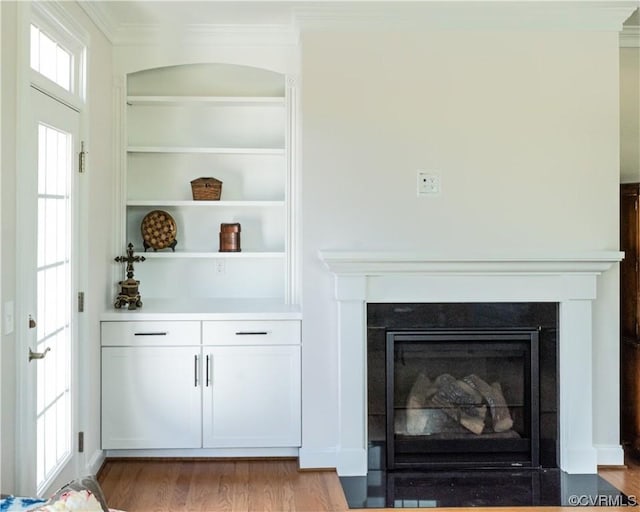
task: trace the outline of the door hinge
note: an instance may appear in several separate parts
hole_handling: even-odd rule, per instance
[[[80,431],[79,433],[78,431],[78,451],[79,453],[83,453],[84,451],[84,432]]]
[[[83,311],[84,313],[84,292],[80,291],[82,292],[78,292],[78,312],[82,313]]]
[[[81,149],[79,153],[79,173],[84,173],[86,169],[85,170],[86,162],[86,158],[85,145],[84,141],[81,141]]]

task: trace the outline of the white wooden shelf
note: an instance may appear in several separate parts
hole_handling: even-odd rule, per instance
[[[256,200],[249,201],[239,200],[235,201],[229,200],[213,201],[215,200],[127,200],[126,205],[132,207],[154,207],[158,206],[173,207],[239,207],[243,208],[248,207],[280,207],[285,206],[285,201],[278,201]]]
[[[269,97],[217,96],[136,96],[132,95],[127,97],[127,104],[132,105],[150,106],[199,105],[224,106],[272,106],[285,107],[285,101],[283,97]]]
[[[150,210],[168,210],[181,226],[175,253],[167,249],[155,252],[151,249],[143,255],[150,261],[143,273],[147,297],[235,297],[269,297],[285,302],[291,299],[292,206],[290,200],[293,120],[285,75],[255,68],[250,71],[243,66],[204,63],[138,71],[127,76],[127,92],[122,103],[125,135],[122,209],[125,217],[125,238],[142,251],[143,242],[139,226],[144,215]],[[196,177],[212,175],[226,182],[221,200],[193,200],[188,181]],[[218,252],[218,225],[224,222],[242,223],[243,252]],[[225,272],[208,269],[217,260],[229,269]]]
[[[196,258],[207,259],[267,259],[284,258],[285,252],[252,252],[248,251],[242,252],[221,252],[187,251],[175,251],[177,252],[168,251],[158,252],[151,251],[147,252],[140,252],[145,258],[172,259],[192,259]]]
[[[285,148],[227,147],[193,147],[171,146],[130,146],[126,149],[128,153],[178,153],[201,154],[234,154],[257,155],[285,155]]]

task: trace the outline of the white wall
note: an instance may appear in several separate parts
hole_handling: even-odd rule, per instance
[[[337,440],[337,378],[336,315],[332,279],[318,259],[317,250],[419,250],[455,256],[515,249],[549,251],[613,250],[618,248],[618,188],[619,178],[618,35],[612,32],[441,32],[425,33],[305,33],[302,39],[302,85],[303,349],[303,464],[330,465]],[[599,278],[601,297],[594,306],[595,444],[618,446],[618,275],[616,269]],[[429,198],[416,198],[416,169],[436,170],[442,173],[442,195]]]
[[[85,199],[89,224],[87,246],[87,279],[85,293],[85,312],[86,338],[79,340],[81,363],[80,427],[85,431],[85,453],[86,471],[96,471],[102,463],[100,445],[100,334],[99,321],[101,313],[112,305],[112,277],[113,255],[111,234],[114,230],[114,181],[115,155],[113,137],[114,130],[112,45],[76,3],[64,3],[65,7],[82,26],[89,32],[90,44],[88,59],[87,95],[88,125],[87,167],[88,195]]]
[[[621,142],[620,147],[621,169],[621,183],[640,182],[640,47],[627,47],[620,49],[620,126]]]
[[[80,395],[80,426],[85,432],[85,457],[82,464],[95,466],[79,468],[82,473],[93,470],[99,462],[100,429],[99,416],[100,412],[99,315],[111,299],[107,297],[106,290],[110,289],[111,250],[109,233],[113,232],[113,171],[114,165],[112,135],[113,130],[111,45],[75,3],[63,2],[63,7],[89,32],[90,48],[88,59],[88,125],[85,132],[88,136],[88,174],[84,177],[88,182],[86,202],[91,229],[85,242],[88,249],[87,264],[88,272],[85,307],[86,334],[79,342],[80,348],[82,384]],[[17,11],[15,2],[0,2],[2,13],[2,110],[2,158],[1,191],[2,241],[1,245],[2,283],[0,304],[15,299],[16,239],[16,174],[21,171],[16,168],[16,101]],[[2,480],[0,484],[3,493],[15,492],[15,476],[16,472],[15,449],[16,379],[15,370],[16,352],[14,335],[2,335],[2,395],[1,400],[2,440]]]

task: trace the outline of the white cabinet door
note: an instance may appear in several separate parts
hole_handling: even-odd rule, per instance
[[[200,347],[103,347],[102,352],[102,449],[200,448],[201,444],[201,414]]]
[[[203,352],[204,361],[203,444],[204,448],[236,447],[294,447],[300,445],[300,416],[300,346],[267,346],[209,347],[205,346]]]

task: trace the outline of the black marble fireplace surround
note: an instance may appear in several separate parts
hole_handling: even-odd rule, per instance
[[[558,394],[557,376],[558,370],[557,339],[558,305],[554,303],[423,303],[419,304],[369,304],[367,310],[367,363],[368,395],[368,438],[370,446],[381,446],[386,453],[386,367],[387,333],[395,331],[424,332],[434,331],[495,332],[508,329],[536,330],[538,334],[539,414],[539,458],[535,466],[557,469],[558,416]],[[456,379],[461,379],[473,371],[475,362],[472,358],[467,362],[458,359],[450,370]],[[449,468],[456,468],[453,462],[442,466]],[[480,467],[487,467],[486,460],[481,460]],[[520,459],[513,461],[522,467]],[[378,469],[387,469],[385,460],[384,465]]]
[[[577,495],[584,505],[591,495],[591,505],[626,504],[626,497],[597,475],[568,475],[558,469],[559,420],[558,415],[558,303],[370,303],[367,307],[367,389],[368,411],[368,475],[361,477],[340,477],[350,508],[410,508],[496,506],[547,506],[576,505],[570,500]],[[465,450],[461,450],[445,463],[424,463],[401,465],[387,460],[393,449],[388,446],[389,432],[397,428],[387,421],[387,400],[398,400],[387,394],[386,380],[389,358],[402,359],[401,367],[412,350],[389,352],[389,333],[406,331],[415,333],[452,332],[536,332],[538,390],[537,417],[531,422],[539,440],[535,458],[522,465],[521,454],[516,455],[512,465],[508,461],[509,454],[497,456],[498,464],[492,463],[492,458],[476,457],[478,464],[468,463],[468,457],[460,459],[467,462],[457,465],[456,460]],[[470,373],[476,373],[473,359],[466,363],[458,362],[459,353],[443,371],[462,381]],[[527,433],[522,426],[522,413],[513,410],[514,430]],[[491,370],[484,372],[487,379],[494,379],[496,372]],[[479,366],[499,365],[480,360]],[[491,417],[488,409],[486,419]],[[505,389],[505,398],[510,393]],[[432,366],[428,371],[434,373]]]

